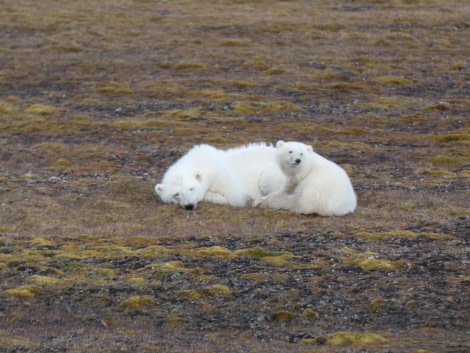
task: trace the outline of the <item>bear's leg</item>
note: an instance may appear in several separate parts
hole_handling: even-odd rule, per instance
[[[260,200],[256,206],[264,208],[272,208],[277,209],[292,210],[296,203],[297,198],[295,194],[287,193],[283,191],[274,192],[264,197]]]
[[[235,194],[228,190],[228,192],[226,193],[219,191],[214,191],[208,190],[205,195],[204,200],[212,203],[229,205],[237,207],[241,207],[246,206],[248,200],[248,196],[242,193]]]
[[[285,175],[276,163],[273,163],[263,171],[261,173],[258,180],[258,187],[261,194],[265,196],[273,192],[280,191],[283,187],[286,181]]]
[[[205,195],[204,198],[204,200],[212,203],[221,204],[226,204],[228,203],[227,198],[227,196],[222,193],[218,192],[213,192],[215,191],[208,190]]]

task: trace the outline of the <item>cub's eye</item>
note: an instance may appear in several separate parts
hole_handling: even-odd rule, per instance
[[[192,187],[188,190],[192,192],[193,190],[194,192],[194,187]]]
[[[289,154],[292,154],[293,152],[294,151],[289,151]]]
[[[179,193],[176,193],[172,196],[176,199],[179,199],[180,195]]]

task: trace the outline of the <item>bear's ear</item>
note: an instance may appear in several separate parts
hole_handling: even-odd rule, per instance
[[[162,184],[157,184],[154,189],[157,195],[160,196],[162,195],[164,189],[164,185]]]
[[[197,181],[202,182],[202,175],[200,173],[196,173],[194,176]]]
[[[310,153],[314,152],[313,151],[313,147],[309,145],[307,147],[307,151]]]
[[[276,143],[276,148],[279,148],[283,146],[284,145],[284,141],[280,140]]]

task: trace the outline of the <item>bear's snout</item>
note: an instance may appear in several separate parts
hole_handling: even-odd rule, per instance
[[[301,163],[301,158],[300,160],[299,158],[295,160],[295,164],[298,165]]]
[[[188,210],[192,210],[195,209],[194,204],[188,204],[184,206],[184,209]]]

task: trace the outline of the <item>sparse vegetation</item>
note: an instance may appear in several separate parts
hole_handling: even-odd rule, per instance
[[[2,0],[0,8],[0,352],[303,352],[469,352],[470,273],[468,269],[470,222],[469,30],[470,4],[456,0],[404,0],[308,1],[262,0],[102,1]],[[269,209],[235,208],[202,203],[194,213],[160,202],[151,189],[170,165],[195,143],[211,143],[223,149],[254,141],[275,142],[279,139],[303,141],[346,168],[358,193],[359,209],[346,217],[303,216]]]

